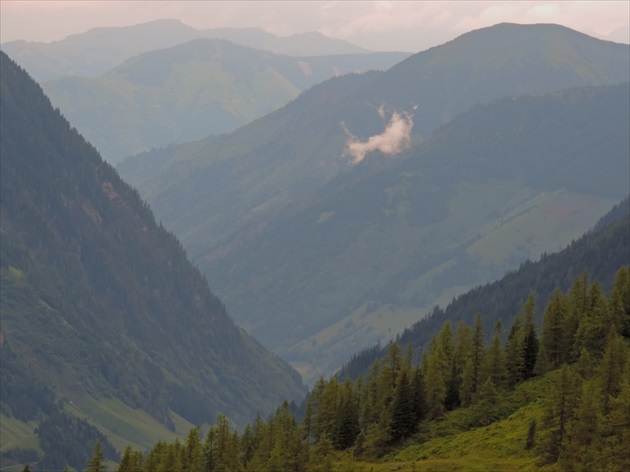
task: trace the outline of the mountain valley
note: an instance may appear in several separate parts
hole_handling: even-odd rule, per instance
[[[319,471],[591,470],[598,464],[614,472],[630,467],[629,405],[630,273],[630,45],[599,40],[560,25],[502,23],[476,30],[416,54],[374,52],[314,32],[280,37],[257,28],[194,29],[177,20],[160,20],[133,26],[98,28],[53,43],[4,42],[0,54],[0,469],[98,472]]]

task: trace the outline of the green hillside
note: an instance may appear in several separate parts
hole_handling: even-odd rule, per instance
[[[220,300],[209,290],[206,280],[188,260],[180,243],[157,223],[147,205],[139,197],[51,105],[39,86],[3,52],[0,57],[1,163],[0,207],[2,243],[1,247],[0,348],[3,354],[0,375],[2,426],[1,446],[3,463],[37,455],[39,463],[60,470],[66,464],[82,468],[96,438],[102,440],[109,458],[116,455],[115,447],[130,443],[143,447],[188,429],[193,424],[208,423],[221,410],[238,426],[258,412],[270,412],[282,399],[301,399],[305,390],[297,373],[234,325]],[[32,423],[37,425],[38,448],[34,443]]]

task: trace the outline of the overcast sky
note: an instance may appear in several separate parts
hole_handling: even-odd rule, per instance
[[[18,39],[49,42],[99,26],[126,26],[164,18],[176,18],[188,25],[200,29],[223,27],[259,27],[280,36],[309,31],[318,31],[331,37],[343,39],[371,50],[392,50],[416,52],[445,42],[468,31],[502,22],[529,23],[558,23],[594,36],[629,43],[630,4],[627,0],[613,1],[442,1],[404,2],[386,1],[370,2],[348,1],[134,1],[89,1],[36,1],[0,0],[0,41],[5,42]]]

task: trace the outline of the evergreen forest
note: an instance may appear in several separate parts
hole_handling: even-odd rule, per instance
[[[182,441],[158,442],[146,454],[128,447],[123,454],[116,472],[183,471],[197,472],[236,471],[471,470],[627,471],[630,466],[630,269],[626,265],[617,272],[611,291],[604,293],[598,280],[589,281],[586,273],[577,276],[567,291],[554,290],[546,303],[541,324],[535,322],[536,308],[531,294],[510,326],[486,326],[483,314],[477,313],[472,324],[445,322],[417,363],[412,348],[404,349],[396,342],[389,343],[386,357],[373,364],[368,375],[346,380],[320,378],[299,410],[284,402],[267,420],[258,416],[240,432],[232,430],[226,417],[220,414],[215,425],[203,433],[195,426]],[[445,452],[447,443],[472,432],[478,434],[516,418],[519,425],[514,432],[504,431],[505,436],[495,440],[495,455],[476,455],[461,449],[455,456]],[[101,447],[98,443],[87,471],[104,471]],[[422,448],[431,442],[433,449]]]

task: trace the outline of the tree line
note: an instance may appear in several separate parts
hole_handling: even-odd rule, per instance
[[[530,295],[511,325],[504,343],[500,320],[492,329],[491,341],[487,344],[482,314],[477,314],[472,327],[461,321],[454,329],[448,320],[416,363],[411,347],[403,351],[397,343],[390,343],[386,357],[374,363],[369,374],[354,380],[319,379],[307,397],[303,417],[299,421],[286,401],[265,421],[259,416],[240,433],[232,430],[226,417],[221,415],[203,438],[199,428],[193,428],[184,441],[159,442],[145,454],[127,447],[116,472],[183,471],[199,472],[230,471],[332,471],[335,451],[345,451],[357,458],[378,458],[409,441],[420,441],[429,424],[440,420],[452,410],[467,408],[470,427],[484,426],[505,417],[521,405],[507,408],[501,401],[522,382],[547,375],[550,380],[540,399],[544,415],[530,424],[524,447],[535,450],[541,466],[553,465],[561,470],[625,470],[630,463],[630,291],[630,267],[623,267],[617,272],[612,289],[606,296],[597,281],[589,284],[586,272],[579,276],[568,291],[555,290],[548,300],[541,325],[536,326],[534,298]],[[96,450],[88,471],[104,471]]]

